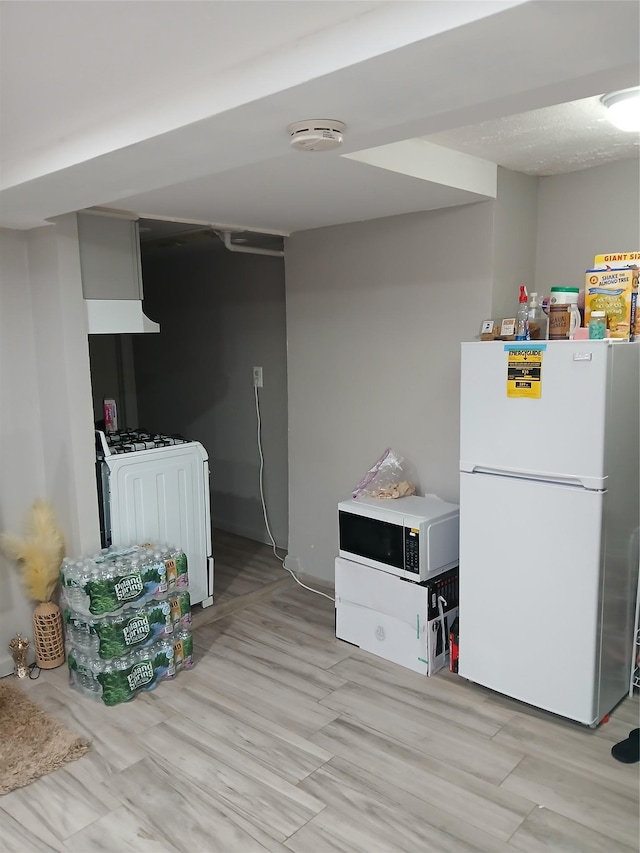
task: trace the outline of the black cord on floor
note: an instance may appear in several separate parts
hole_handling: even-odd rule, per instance
[[[29,665],[29,679],[32,680],[39,678],[41,670],[35,662]],[[33,673],[37,671],[35,675]]]

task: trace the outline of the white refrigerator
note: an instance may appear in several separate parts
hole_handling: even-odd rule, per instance
[[[478,342],[462,344],[461,371],[459,637],[459,675],[518,700],[587,725],[596,725],[628,692],[639,559],[638,549],[640,505],[640,343],[583,340],[533,343]]]

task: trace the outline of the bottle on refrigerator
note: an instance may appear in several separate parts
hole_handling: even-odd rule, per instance
[[[550,305],[567,305],[570,316],[570,324],[568,338],[573,339],[578,328],[580,328],[582,320],[578,305],[580,289],[576,287],[552,287],[550,294]]]
[[[588,327],[588,334],[590,339],[604,339],[606,336],[606,311],[591,311]]]
[[[528,298],[526,286],[521,285],[520,290],[518,310],[516,316],[515,340],[530,340],[529,325],[529,311]]]
[[[529,299],[529,310],[528,314],[529,328],[529,332],[531,340],[546,340],[548,336],[548,316],[544,311],[539,296],[537,292],[531,292]]]

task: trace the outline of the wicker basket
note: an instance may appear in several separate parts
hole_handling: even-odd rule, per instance
[[[37,666],[44,669],[53,669],[63,664],[65,660],[63,627],[60,609],[55,603],[49,601],[38,604],[33,615],[34,642]]]

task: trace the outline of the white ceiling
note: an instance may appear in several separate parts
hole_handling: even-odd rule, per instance
[[[139,214],[279,233],[460,204],[493,196],[496,164],[532,174],[553,174],[637,155],[636,137],[614,133],[604,121],[597,95],[638,84],[639,4],[622,0],[520,2],[516,0],[423,0],[419,2],[270,2],[209,2],[145,0],[78,2],[71,0],[4,0],[0,4],[0,226],[30,228],[62,213],[97,205]],[[334,118],[347,122],[346,141],[340,152],[302,153],[289,148],[286,124],[306,118]]]
[[[598,96],[592,97],[488,121],[472,126],[463,127],[426,137],[428,141],[493,162],[510,170],[536,176],[546,176],[571,172],[639,156],[640,134],[620,131],[607,120],[605,108]]]

